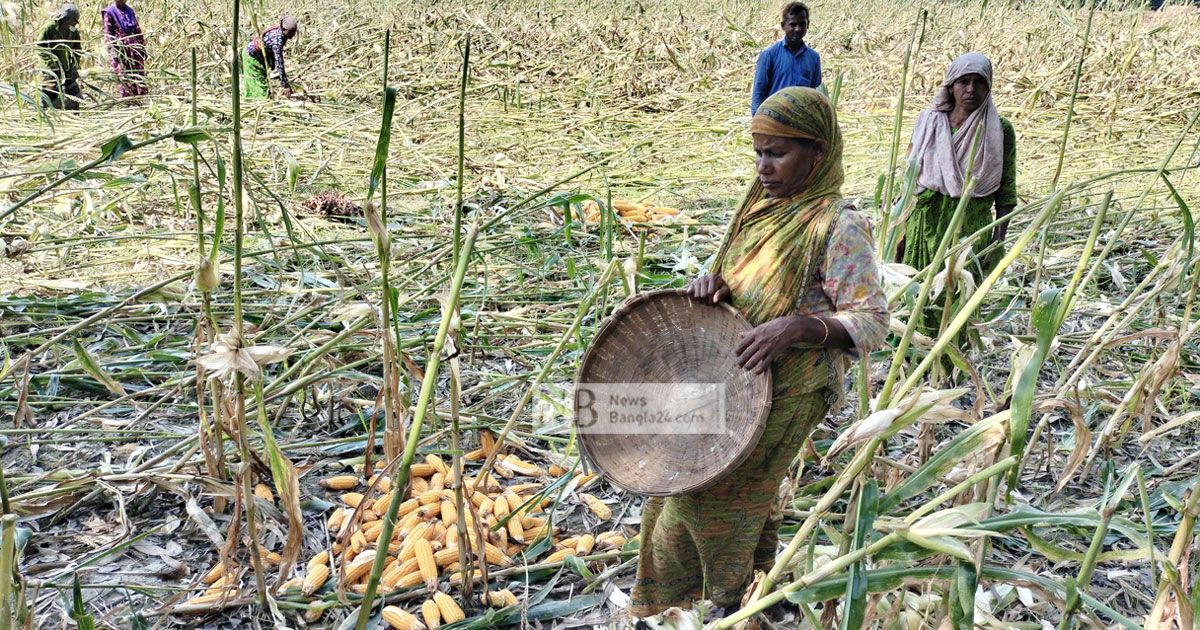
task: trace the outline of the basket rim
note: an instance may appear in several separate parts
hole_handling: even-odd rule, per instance
[[[765,403],[761,406],[753,423],[753,435],[746,445],[720,472],[700,481],[672,491],[648,491],[644,489],[631,487],[617,480],[607,471],[598,465],[584,433],[579,433],[577,429],[578,415],[575,408],[576,400],[574,392],[585,369],[591,362],[599,342],[613,331],[625,314],[642,304],[667,297],[684,297],[693,302],[685,288],[673,288],[640,292],[628,297],[616,306],[612,312],[600,325],[580,360],[575,373],[572,401],[572,425],[576,427],[576,439],[581,453],[587,464],[611,484],[631,493],[652,497],[685,495],[701,491],[715,484],[746,461],[757,446],[765,429],[767,418],[771,412],[772,404],[773,379],[771,370],[753,376],[765,392]],[[711,307],[720,308],[731,314],[749,330],[754,327],[737,309],[727,302],[722,302]]]

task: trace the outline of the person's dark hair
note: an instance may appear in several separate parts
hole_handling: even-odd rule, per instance
[[[782,21],[787,21],[788,18],[794,15],[803,15],[806,20],[809,18],[809,9],[803,2],[790,2],[782,8]]]

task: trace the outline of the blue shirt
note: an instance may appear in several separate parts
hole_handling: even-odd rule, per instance
[[[781,39],[761,52],[757,61],[751,101],[751,115],[755,113],[760,105],[772,94],[784,88],[796,86],[816,88],[822,84],[820,58],[816,51],[805,45],[795,54],[787,48],[785,39]]]

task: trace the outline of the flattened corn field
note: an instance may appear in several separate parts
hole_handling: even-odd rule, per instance
[[[288,71],[314,102],[231,103],[229,62],[234,32],[230,3],[134,1],[149,39],[152,98],[139,104],[115,102],[95,4],[84,5],[86,107],[79,113],[42,112],[25,96],[37,90],[33,36],[49,8],[26,2],[4,4],[0,140],[0,433],[4,436],[0,624],[39,628],[432,626],[620,627],[633,576],[641,502],[583,471],[570,424],[571,382],[582,351],[604,316],[631,291],[683,285],[712,253],[753,166],[747,133],[749,84],[756,52],[776,37],[774,2],[443,2],[243,3],[239,38],[286,10],[300,18],[302,35],[288,46]],[[846,142],[847,194],[872,216],[883,247],[893,247],[904,218],[878,211],[907,196],[903,147],[950,59],[967,49],[987,53],[997,66],[996,105],[1017,127],[1020,200],[1002,268],[975,287],[940,261],[916,274],[888,266],[894,337],[852,376],[846,408],[819,428],[781,496],[784,550],[750,610],[787,598],[780,627],[955,628],[1192,627],[1196,580],[1198,323],[1195,301],[1200,272],[1190,208],[1199,205],[1200,15],[1182,7],[1154,13],[1107,4],[1098,10],[1047,2],[814,2],[809,42],[820,51]],[[946,309],[938,335],[919,335],[908,325],[913,306],[937,292]],[[651,627],[695,627],[700,609],[651,622]],[[612,214],[615,199],[681,211]],[[729,628],[741,619],[711,609],[706,622]],[[963,236],[948,240],[941,260],[958,261]]]

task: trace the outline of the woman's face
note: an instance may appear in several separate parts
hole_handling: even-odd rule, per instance
[[[968,113],[974,112],[985,102],[990,92],[990,88],[985,78],[978,74],[967,74],[955,80],[951,87],[951,91],[955,103]]]
[[[790,197],[802,191],[815,167],[824,156],[824,147],[820,143],[755,133],[753,137],[753,144],[756,157],[756,169],[760,179],[769,196],[775,198]]]

